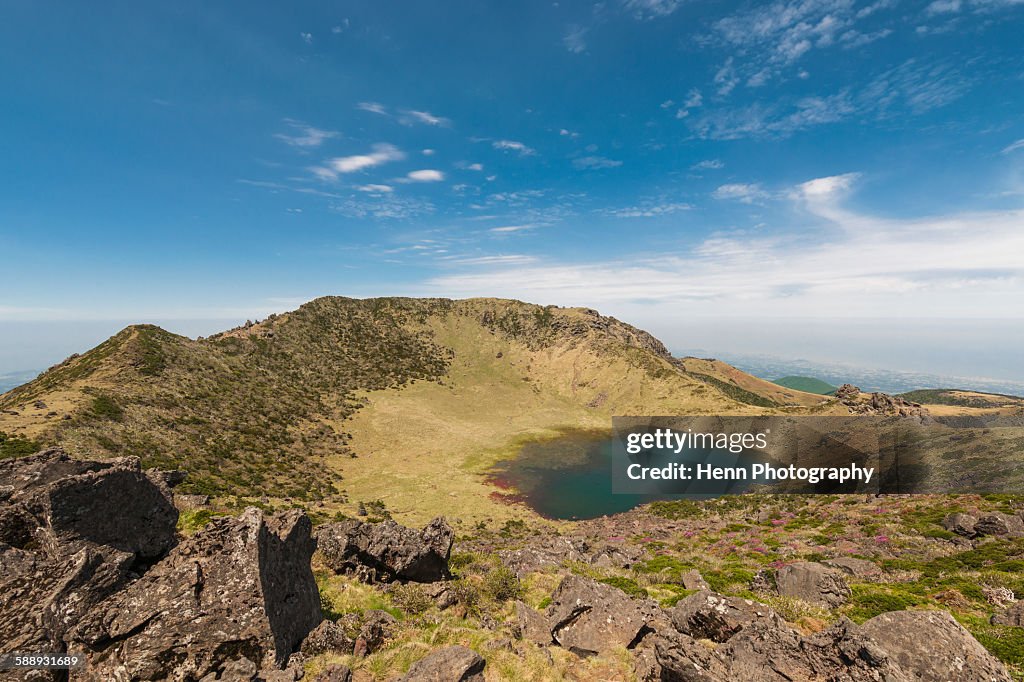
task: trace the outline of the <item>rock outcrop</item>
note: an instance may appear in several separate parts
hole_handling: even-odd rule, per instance
[[[309,564],[314,549],[309,518],[297,510],[269,519],[259,509],[249,508],[240,517],[216,519],[196,535],[181,544],[142,577],[92,610],[68,635],[69,650],[85,653],[88,663],[82,681],[122,679],[144,680],[199,679],[211,674],[223,679],[227,671],[252,671],[281,669],[308,633],[322,619],[319,597]]]
[[[880,615],[859,626],[845,619],[823,631],[806,637],[788,626],[758,620],[743,628],[719,647],[712,649],[685,635],[659,636],[655,644],[656,659],[662,680],[677,682],[733,682],[737,680],[756,680],[766,682],[789,682],[793,680],[827,680],[838,682],[1010,682],[1008,671],[945,611],[899,611]]]
[[[483,673],[486,663],[481,656],[469,648],[462,646],[450,646],[436,650],[413,665],[402,679],[405,682],[483,682],[484,678]]]
[[[930,412],[919,404],[908,401],[903,398],[878,392],[867,394],[862,394],[859,388],[850,384],[844,384],[836,390],[835,395],[839,402],[850,409],[851,413],[856,414],[883,416],[914,417],[926,422],[931,419]]]
[[[175,545],[177,513],[171,501],[169,488],[162,479],[154,480],[143,471],[136,457],[101,463],[75,460],[59,449],[52,449],[27,457],[0,462],[0,486],[5,491],[0,506],[0,638],[7,651],[34,651],[65,652],[65,635],[91,609],[129,583]]]
[[[847,584],[842,570],[813,562],[800,562],[780,567],[775,574],[775,587],[780,595],[800,599],[806,602],[833,608],[846,602],[851,592]]]
[[[455,532],[442,517],[437,517],[420,531],[404,527],[391,520],[373,524],[351,519],[319,527],[316,535],[317,545],[327,565],[336,572],[355,575],[365,582],[388,582],[396,580],[419,582],[434,582],[449,577],[448,563]]]
[[[551,637],[561,646],[581,656],[589,656],[617,647],[628,647],[636,642],[645,629],[648,619],[638,603],[616,588],[574,575],[570,575],[563,579],[552,595],[552,601],[545,616],[551,625]]]
[[[764,621],[779,626],[783,626],[783,620],[769,607],[751,600],[720,595],[708,590],[703,590],[680,601],[670,612],[672,623],[678,631],[696,639],[707,639],[718,643],[725,642],[742,629],[757,621]]]

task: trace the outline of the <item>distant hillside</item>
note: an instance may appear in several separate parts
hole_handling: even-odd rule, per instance
[[[901,394],[904,399],[922,404],[941,405],[972,408],[992,408],[1021,406],[1024,402],[1022,397],[1004,394],[986,393],[961,389],[943,388],[945,389],[928,389],[911,391]]]
[[[835,393],[837,387],[819,379],[813,377],[797,376],[786,376],[772,381],[772,383],[792,389],[814,394],[823,395],[831,395]]]
[[[491,493],[476,483],[489,458],[509,455],[508,448],[523,438],[555,434],[565,428],[606,428],[614,414],[759,413],[791,402],[779,389],[719,362],[717,370],[689,366],[671,357],[661,342],[647,333],[592,310],[548,307],[497,299],[355,299],[328,297],[309,302],[295,311],[196,341],[147,324],[129,327],[92,350],[69,359],[30,382],[0,396],[0,429],[9,438],[61,445],[81,457],[139,456],[147,466],[184,468],[191,474],[184,488],[219,495],[338,500],[356,491],[366,499],[386,498],[392,504],[417,505],[426,489],[439,487],[477,497]],[[759,386],[780,392],[759,394]]]

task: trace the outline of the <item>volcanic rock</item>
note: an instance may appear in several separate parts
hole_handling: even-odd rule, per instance
[[[462,646],[450,646],[436,650],[413,665],[402,679],[405,682],[483,682],[484,678],[483,673],[486,663],[481,656],[469,648]]]
[[[198,679],[213,673],[224,679],[224,671],[240,666],[248,668],[245,658],[260,670],[282,669],[304,638],[322,619],[319,597],[309,564],[314,549],[309,518],[299,511],[289,511],[276,518],[266,518],[260,509],[250,508],[237,518],[218,518],[176,548],[145,575],[95,608],[67,636],[69,650],[85,653],[89,663],[79,678],[85,682],[116,679],[152,680],[173,679]]]
[[[628,647],[635,642],[645,629],[648,618],[638,604],[616,588],[574,575],[570,575],[563,579],[552,595],[552,602],[547,611],[547,619],[552,624],[551,635],[558,644],[581,656],[595,655],[614,647]]]
[[[776,571],[775,578],[776,589],[781,596],[797,598],[807,602],[833,608],[846,602],[851,592],[846,582],[842,571],[813,562],[798,562],[780,568]]]
[[[784,622],[773,610],[764,605],[751,600],[720,595],[708,590],[703,590],[682,600],[670,611],[672,622],[678,631],[696,639],[707,639],[718,643],[725,642],[742,629],[754,622],[764,620],[782,627]]]
[[[316,534],[318,548],[330,568],[338,573],[352,574],[367,582],[401,580],[420,582],[434,582],[449,577],[448,562],[455,532],[442,517],[437,517],[420,531],[404,527],[391,520],[378,523],[367,523],[350,519],[320,527]]]

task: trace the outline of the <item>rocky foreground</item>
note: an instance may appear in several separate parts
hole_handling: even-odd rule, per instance
[[[0,652],[74,652],[88,661],[69,675],[71,680],[238,680],[339,682],[366,680],[630,679],[705,682],[828,680],[834,682],[1004,682],[1020,675],[979,642],[962,624],[991,604],[1004,660],[1015,660],[1013,635],[1024,623],[1023,595],[996,583],[1024,569],[1024,522],[1019,514],[951,512],[914,545],[921,566],[914,575],[896,538],[874,536],[871,556],[809,556],[804,545],[818,541],[841,549],[852,537],[842,523],[857,523],[863,501],[817,500],[814,516],[828,523],[831,539],[804,516],[766,499],[752,520],[749,509],[679,505],[580,523],[571,535],[513,524],[458,539],[442,518],[417,531],[389,521],[341,520],[316,527],[300,509],[268,514],[256,508],[214,518],[191,536],[181,536],[172,488],[181,479],[175,472],[143,471],[135,459],[85,463],[54,450],[0,463]],[[971,575],[952,560],[980,553],[977,603],[969,587]],[[745,550],[752,544],[767,544],[787,562],[756,562]],[[5,672],[0,679],[64,680],[67,672]],[[896,499],[882,516],[894,518],[907,511]],[[940,592],[920,586],[932,574]],[[698,560],[686,560],[684,549],[699,549]],[[919,506],[908,519],[927,516]],[[920,593],[917,601],[895,597]]]

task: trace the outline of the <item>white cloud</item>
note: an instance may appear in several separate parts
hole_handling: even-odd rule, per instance
[[[720,159],[707,159],[699,162],[691,166],[691,170],[715,170],[723,168],[725,164]]]
[[[357,104],[357,109],[381,115],[388,115],[387,109],[383,104],[375,102],[361,102]]]
[[[692,209],[692,205],[681,202],[668,202],[666,203],[652,203],[635,206],[607,210],[606,213],[615,217],[625,218],[658,217]]]
[[[930,3],[926,9],[926,14],[932,15],[952,13],[956,13],[960,11],[962,4],[961,0],[935,0],[934,2]]]
[[[488,231],[492,233],[505,234],[532,230],[536,228],[537,226],[533,224],[525,224],[521,225],[513,225],[490,228]]]
[[[484,256],[478,257],[453,259],[449,262],[465,265],[476,266],[482,265],[491,266],[512,265],[519,266],[534,263],[537,259],[532,256],[517,254],[506,255]]]
[[[701,93],[698,89],[695,88],[690,90],[686,101],[683,106],[688,109],[699,107],[703,104],[703,97]]]
[[[572,163],[574,167],[581,170],[598,169],[614,168],[622,165],[622,161],[610,159],[599,156],[587,156],[579,158],[573,160]]]
[[[333,158],[327,161],[326,166],[311,169],[317,176],[323,179],[334,179],[339,174],[345,174],[360,171],[390,162],[405,158],[404,153],[392,144],[381,143],[373,146],[373,151],[367,154]]]
[[[723,234],[710,235],[693,249],[593,263],[496,264],[484,271],[455,273],[435,278],[429,285],[441,296],[497,295],[533,301],[607,308],[639,303],[662,314],[681,316],[679,305],[685,306],[686,315],[881,317],[1004,317],[1024,299],[1024,268],[1018,255],[1024,253],[1023,210],[890,219],[849,211],[840,200],[852,181],[848,174],[809,181],[793,189],[794,208],[821,222],[802,232]]]
[[[300,36],[306,44],[312,44],[313,40],[312,34],[307,32],[300,32]]]
[[[1003,154],[1009,154],[1020,149],[1024,149],[1024,139],[1020,139],[1012,143],[1006,147],[1000,152]]]
[[[733,57],[729,57],[723,65],[716,73],[713,80],[718,87],[718,94],[722,96],[727,96],[736,86],[739,82],[739,78],[736,76]]]
[[[285,123],[296,132],[292,134],[278,133],[275,137],[294,147],[307,148],[318,147],[325,141],[339,136],[339,132],[320,129],[292,119],[285,119]]]
[[[382,193],[388,193],[393,192],[393,187],[385,184],[366,184],[355,187],[357,190],[361,192],[381,194]]]
[[[563,44],[568,51],[575,54],[583,53],[587,49],[586,36],[589,29],[578,25],[570,25],[567,31],[563,38]]]
[[[724,200],[735,200],[744,203],[753,203],[756,201],[768,198],[771,195],[763,189],[759,183],[732,183],[719,186],[712,194],[715,199]]]
[[[422,155],[427,156],[433,156],[436,152],[436,150],[428,148],[421,151]]]
[[[483,171],[484,167],[481,163],[472,163],[465,167],[469,170],[476,171]]]
[[[633,12],[638,19],[650,19],[667,16],[673,13],[682,4],[682,0],[623,0],[624,7]]]
[[[430,169],[410,171],[406,177],[413,182],[432,182],[443,181],[445,177],[444,173],[438,170]]]
[[[579,138],[579,133],[564,128],[559,131],[560,136],[564,136],[574,138]]]
[[[412,110],[403,110],[403,117],[402,122],[407,124],[415,122],[433,126],[447,126],[452,123],[449,119],[435,115],[428,111]]]
[[[518,152],[521,156],[526,156],[535,154],[535,150],[518,141],[510,140],[498,140],[491,143],[494,149],[505,151],[513,151]]]
[[[350,20],[346,17],[341,24],[333,26],[331,29],[331,33],[336,35],[341,33],[350,26]]]

